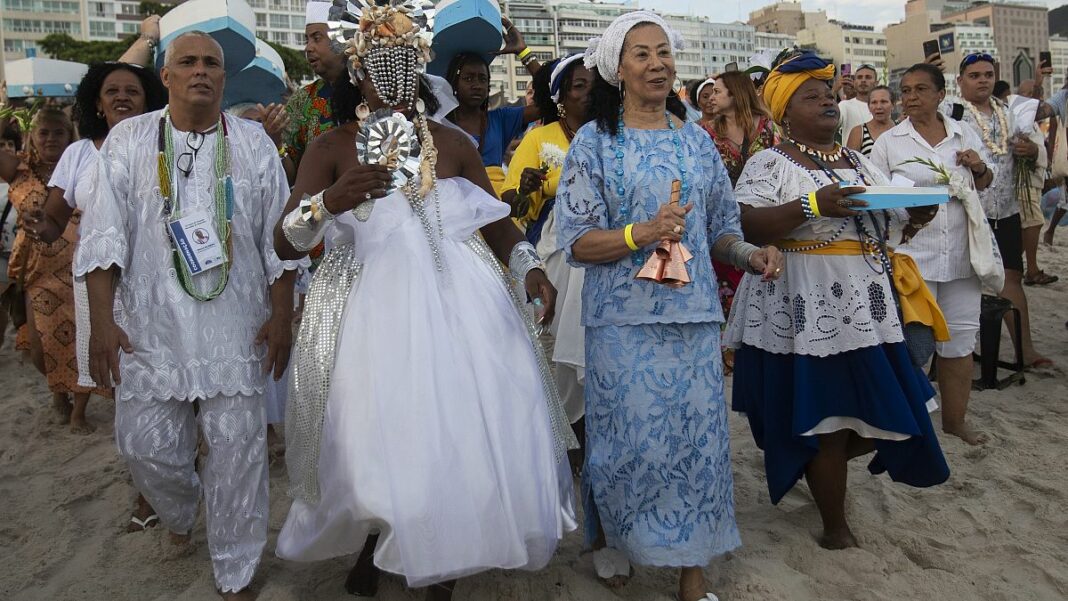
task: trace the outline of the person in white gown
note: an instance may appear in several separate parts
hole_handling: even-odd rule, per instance
[[[546,566],[563,534],[576,527],[566,450],[576,444],[521,299],[513,295],[500,259],[551,320],[555,293],[536,254],[509,219],[509,207],[496,199],[476,149],[461,132],[430,119],[443,109],[422,71],[428,36],[382,48],[367,34],[353,37],[353,83],[343,82],[335,92],[333,109],[340,126],[311,142],[300,168],[293,194],[274,235],[281,258],[298,259],[327,235],[333,244],[311,281],[297,343],[286,422],[287,462],[294,501],[278,539],[277,554],[286,560],[313,561],[362,552],[345,585],[350,593],[374,595],[378,569],[404,576],[410,587],[428,586],[427,599],[449,599],[456,578],[495,568],[536,570]],[[397,190],[388,167],[362,163],[356,141],[361,129],[385,123],[388,118],[403,139],[417,138],[423,152],[410,162],[412,177]],[[399,9],[373,7],[363,14],[391,24],[397,35],[431,31],[430,20]],[[375,37],[388,28],[368,28]]]

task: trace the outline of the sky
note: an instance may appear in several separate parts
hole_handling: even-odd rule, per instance
[[[802,0],[803,10],[825,10],[830,17],[855,24],[872,25],[879,29],[888,24],[901,21],[904,17],[905,0]],[[747,21],[749,12],[774,2],[774,0],[637,0],[640,6],[672,13],[702,15],[718,22]],[[1068,0],[1044,0],[1051,9],[1064,4]],[[1040,4],[1043,0],[1031,0]]]

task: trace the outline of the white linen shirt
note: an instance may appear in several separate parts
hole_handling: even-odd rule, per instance
[[[234,195],[229,282],[220,296],[204,303],[189,296],[179,284],[159,188],[157,163],[160,110],[117,123],[100,150],[98,166],[88,182],[89,192],[74,262],[74,274],[79,277],[95,270],[117,266],[121,271],[117,293],[124,307],[117,324],[128,334],[133,350],[132,354],[119,353],[122,384],[116,388],[120,400],[176,399],[189,400],[264,393],[266,381],[262,363],[267,349],[253,341],[269,315],[268,286],[285,272],[307,264],[307,260],[283,263],[273,249],[273,230],[288,194],[288,185],[277,152],[259,124],[227,116]],[[191,175],[185,177],[172,165],[183,209],[211,210],[214,205],[214,171],[215,139],[221,132],[208,133],[195,157]],[[201,292],[213,286],[220,274],[217,268],[193,276],[193,283]],[[186,134],[172,129],[176,157],[185,151]]]
[[[71,209],[84,208],[85,198],[85,189],[81,190],[81,194],[79,198],[79,187],[87,182],[95,168],[99,153],[92,139],[83,139],[75,142],[67,147],[56,166],[48,183],[48,188],[57,188],[63,190],[63,198]]]
[[[866,102],[853,98],[839,102],[841,134],[843,142],[847,139],[853,128],[868,122],[873,118]]]
[[[983,142],[972,129],[946,116],[943,120],[947,136],[933,147],[919,134],[908,117],[876,141],[870,159],[888,178],[896,174],[906,177],[920,187],[937,186],[937,175],[925,165],[904,163],[916,157],[932,160],[945,166],[950,173],[960,174],[969,184],[974,186],[972,172],[966,167],[957,165],[956,153],[968,149],[978,149]],[[968,219],[961,199],[953,198],[949,203],[940,206],[937,214],[927,227],[919,231],[907,244],[899,245],[896,250],[912,256],[926,281],[946,282],[975,275],[970,261],[968,235]]]
[[[999,220],[1016,215],[1020,212],[1020,204],[1016,196],[1013,173],[1015,162],[1010,143],[1007,153],[999,156],[995,155],[982,141],[981,127],[972,112],[965,108],[961,123],[967,125],[980,139],[980,144],[973,148],[993,171],[992,183],[978,195],[988,219]],[[1000,142],[1005,136],[1012,137],[1016,130],[1014,114],[1002,101],[991,97],[991,103],[997,103],[1006,113],[1006,131],[1002,132],[997,118],[992,114],[988,116],[977,109],[977,113],[990,130],[993,141]],[[959,98],[947,98],[940,108],[947,120],[951,120],[952,104],[964,102]],[[1040,147],[1039,163],[1043,160],[1042,156],[1044,143],[1041,137],[1032,134],[1027,137]]]

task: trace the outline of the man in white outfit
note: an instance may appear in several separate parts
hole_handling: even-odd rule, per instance
[[[169,107],[123,121],[113,129],[100,150],[99,170],[91,179],[74,271],[87,279],[91,317],[90,370],[96,382],[116,384],[115,433],[119,450],[127,462],[136,487],[152,504],[175,544],[187,544],[203,493],[208,540],[218,592],[227,600],[255,599],[248,587],[260,561],[268,530],[268,485],[263,398],[266,382],[264,363],[279,378],[288,362],[294,274],[299,263],[283,263],[275,254],[271,233],[289,189],[275,148],[259,124],[220,114],[225,76],[222,49],[209,35],[195,31],[178,37],[168,48],[162,78],[169,92]],[[210,451],[198,477],[195,467],[198,421]],[[116,286],[125,308],[117,324],[112,312]]]
[[[850,79],[856,94],[856,97],[839,102],[841,132],[842,140],[846,140],[854,127],[871,121],[873,117],[868,106],[869,95],[871,91],[878,83],[878,77],[874,67],[869,65],[861,65]]]

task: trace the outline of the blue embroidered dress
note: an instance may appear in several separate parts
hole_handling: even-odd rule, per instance
[[[624,129],[624,148],[617,149],[615,136],[599,131],[595,122],[578,130],[563,169],[555,207],[560,243],[572,265],[586,268],[582,322],[586,329],[586,457],[582,487],[589,544],[596,538],[599,518],[608,546],[625,552],[634,563],[661,566],[703,566],[712,558],[741,545],[734,514],[728,428],[720,346],[720,325],[724,320],[710,258],[710,246],[723,235],[741,236],[738,211],[726,170],[708,135],[692,122],[677,129],[683,161],[677,161],[674,131]],[[612,263],[584,264],[573,259],[572,244],[591,230],[621,229],[628,223],[650,220],[669,198],[673,179],[689,184],[681,203],[692,204],[683,241],[694,257],[687,265],[693,283],[679,289],[634,279],[655,246],[650,246]],[[617,150],[621,150],[624,176],[620,182]]]

